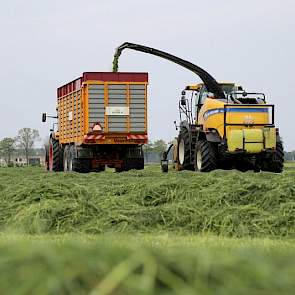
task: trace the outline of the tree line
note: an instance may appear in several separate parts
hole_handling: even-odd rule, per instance
[[[285,152],[285,160],[288,161],[295,161],[295,151],[290,151],[292,152]]]
[[[6,137],[1,140],[0,141],[0,158],[4,159],[7,165],[10,165],[12,157],[16,151],[22,151],[26,159],[26,163],[29,163],[29,158],[33,150],[34,145],[38,140],[39,142],[40,138],[38,130],[30,128],[23,128],[18,131],[17,136],[12,138],[10,137]]]
[[[159,162],[162,158],[163,152],[167,150],[168,145],[164,140],[160,139],[153,141],[149,141],[148,143],[143,146],[143,150],[146,164],[148,162]]]
[[[7,165],[11,162],[12,157],[16,151],[22,152],[26,159],[27,164],[29,162],[29,158],[32,154],[34,150],[33,148],[35,143],[40,140],[40,138],[38,130],[30,128],[23,128],[18,131],[17,136],[13,138],[7,137],[3,138],[0,142],[0,158],[4,159]],[[159,139],[154,141],[150,141],[144,145],[143,149],[145,156],[146,162],[152,161],[156,159],[157,161],[162,158],[163,152],[167,150],[168,145],[163,139]],[[295,161],[295,151],[290,152],[285,152],[285,161]]]

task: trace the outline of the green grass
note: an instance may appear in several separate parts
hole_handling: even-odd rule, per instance
[[[291,169],[295,169],[295,161],[288,161],[290,162],[286,162],[284,165],[284,169],[287,170]]]
[[[57,236],[30,236],[6,235],[0,237],[0,294],[291,294],[295,289],[295,251],[294,240],[244,239],[225,238],[210,236],[178,236],[166,234],[162,235],[133,235],[73,236],[69,235]]]
[[[227,236],[240,237],[295,237],[295,169],[288,169],[281,174],[228,171],[216,171],[209,173],[197,173],[185,171],[180,173],[173,172],[166,174],[161,173],[159,167],[151,166],[143,171],[132,171],[118,174],[109,171],[102,173],[81,174],[61,173],[51,174],[36,168],[0,169],[0,188],[2,192],[0,196],[0,227],[4,230],[23,232],[31,234],[80,232],[90,234],[96,234],[108,232],[141,232],[146,233],[164,231],[179,233],[208,233]]]
[[[287,163],[285,171],[281,174],[228,171],[216,171],[206,174],[186,172],[162,174],[158,166],[149,166],[143,171],[133,171],[117,174],[109,170],[102,173],[81,174],[71,173],[48,173],[39,168],[0,168],[0,294],[292,294],[295,290],[295,165]]]

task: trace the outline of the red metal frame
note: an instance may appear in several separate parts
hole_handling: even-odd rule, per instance
[[[66,95],[81,88],[82,83],[90,80],[94,80],[98,81],[107,82],[111,81],[112,82],[148,82],[148,73],[125,72],[120,72],[116,73],[112,72],[84,72],[81,77],[74,80],[62,86],[57,89],[57,96],[58,98]]]

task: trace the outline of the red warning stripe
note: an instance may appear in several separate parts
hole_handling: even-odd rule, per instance
[[[86,140],[98,140],[105,139],[105,136],[103,135],[85,135],[84,138]]]
[[[148,138],[148,136],[146,135],[129,135],[128,134],[127,139],[136,140],[147,140]]]

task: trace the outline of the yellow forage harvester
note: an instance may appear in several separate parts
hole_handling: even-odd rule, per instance
[[[234,83],[219,83],[205,70],[190,62],[163,51],[154,48],[132,43],[126,42],[117,48],[114,56],[113,71],[117,72],[119,65],[119,58],[123,50],[129,49],[153,55],[173,62],[193,72],[201,79],[203,83],[187,86],[183,91],[179,102],[180,122],[176,127],[179,132],[177,139],[173,141],[168,150],[164,152],[161,164],[163,173],[168,171],[168,164],[167,155],[172,147],[174,151],[173,155],[174,163],[177,170],[193,170],[205,172],[220,168],[225,169],[237,168],[242,171],[250,170],[259,171],[283,172],[284,153],[282,143],[274,121],[274,105],[267,104],[264,93],[248,93],[241,86]]]
[[[274,105],[267,104],[264,93],[247,93],[241,86],[234,83],[217,83],[224,93],[224,97],[220,98],[209,91],[204,83],[199,84],[186,87],[182,94],[179,105],[180,113],[180,130],[177,142],[173,145],[176,151],[174,159],[177,170],[193,169],[204,172],[213,170],[219,168],[228,169],[235,168],[244,171],[252,169],[256,171],[261,170],[275,172],[282,172],[284,157],[282,143],[279,136],[278,130],[274,124]],[[192,106],[196,107],[192,111]]]

